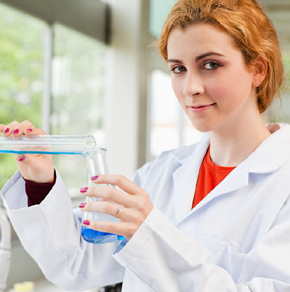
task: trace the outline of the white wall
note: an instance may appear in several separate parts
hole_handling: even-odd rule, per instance
[[[144,4],[147,9],[149,14],[149,0],[133,0],[109,0],[112,10],[112,27],[111,40],[108,49],[107,81],[105,97],[106,103],[105,125],[106,137],[105,147],[107,148],[107,159],[109,166],[110,173],[121,174],[131,178],[141,161],[138,150],[143,145],[142,141],[146,140],[146,106],[140,111],[141,102],[146,104],[147,96],[147,84],[148,62],[146,62],[146,53],[148,29],[146,25],[146,19],[150,17],[144,10]],[[146,150],[144,150],[144,161],[145,163]],[[145,19],[144,26],[141,19]],[[141,135],[139,130],[141,125]]]

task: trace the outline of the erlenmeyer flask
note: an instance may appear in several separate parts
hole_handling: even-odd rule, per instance
[[[106,149],[102,148],[97,148],[83,153],[84,158],[88,177],[88,186],[97,186],[115,187],[111,185],[95,184],[92,182],[91,177],[109,173],[105,157],[106,153]],[[82,228],[81,233],[84,239],[89,242],[99,244],[112,242],[120,240],[125,239],[124,237],[116,234],[109,233],[93,230],[83,224]],[[96,212],[84,212],[84,220],[88,219],[97,221],[106,222],[119,222],[119,219],[110,215],[102,213]],[[93,201],[100,201],[100,198],[96,197],[87,197],[86,202]]]

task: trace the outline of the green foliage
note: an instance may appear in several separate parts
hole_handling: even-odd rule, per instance
[[[0,81],[0,124],[7,124],[15,120],[22,121],[29,119],[36,127],[40,127],[41,115],[41,106],[43,71],[43,45],[44,23],[33,18],[1,4],[0,7],[0,72],[1,76]],[[0,190],[5,183],[18,168],[15,161],[13,155],[0,154]]]

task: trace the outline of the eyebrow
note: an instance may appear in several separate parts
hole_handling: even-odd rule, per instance
[[[224,57],[224,55],[214,52],[207,52],[209,53],[205,53],[196,57],[195,60],[197,62],[202,59],[207,57],[210,56],[214,55]],[[179,63],[183,64],[184,63],[180,60],[174,59],[169,59],[168,58],[167,63],[171,62],[175,63]]]
[[[209,56],[214,55],[220,56],[224,57],[225,56],[219,53],[213,52],[209,52],[207,53],[206,53],[196,57],[196,62],[197,62],[202,59]]]

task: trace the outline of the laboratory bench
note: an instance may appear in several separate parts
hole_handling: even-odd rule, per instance
[[[44,278],[42,279],[41,279],[34,281],[34,290],[31,292],[69,292],[69,291],[55,285],[50,282]],[[86,290],[82,292],[101,292],[102,290],[102,288],[95,288],[97,289]],[[7,292],[15,292],[11,289],[8,289],[4,291]]]

